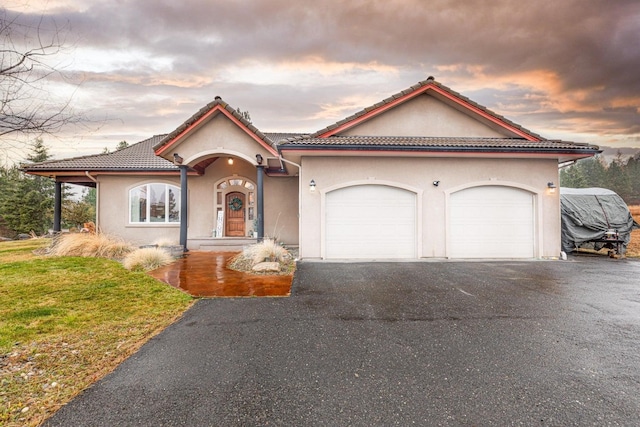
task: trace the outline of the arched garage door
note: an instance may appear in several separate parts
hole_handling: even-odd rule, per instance
[[[325,258],[335,258],[368,259],[416,258],[416,194],[400,188],[381,185],[360,185],[335,190],[326,194],[325,205]]]
[[[465,189],[450,195],[450,246],[449,257],[454,258],[533,258],[535,246],[534,193],[512,187],[498,186],[482,186]]]

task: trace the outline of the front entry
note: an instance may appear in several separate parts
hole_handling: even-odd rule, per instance
[[[226,210],[225,215],[226,217],[225,236],[232,237],[245,237],[245,194],[238,192],[231,192],[226,195]]]

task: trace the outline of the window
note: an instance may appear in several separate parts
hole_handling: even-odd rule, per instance
[[[180,189],[176,186],[165,184],[153,183],[139,186],[130,190],[129,195],[130,217],[130,223],[180,223]]]

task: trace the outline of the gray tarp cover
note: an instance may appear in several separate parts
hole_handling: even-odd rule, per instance
[[[621,197],[611,190],[600,188],[560,188],[561,204],[562,236],[562,251],[571,252],[577,247],[584,246],[590,241],[603,238],[608,230],[616,230],[619,234],[619,238],[624,241],[622,251],[626,251],[632,229],[639,226],[633,219],[626,204]],[[599,249],[603,246],[595,244],[595,249]]]

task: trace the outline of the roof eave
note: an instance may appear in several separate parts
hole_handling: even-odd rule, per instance
[[[499,148],[491,147],[438,146],[424,147],[426,146],[413,146],[405,145],[401,146],[385,145],[342,144],[341,145],[321,144],[302,144],[298,145],[294,144],[284,144],[279,146],[281,151],[321,151],[323,150],[334,151],[421,151],[428,152],[433,151],[438,152],[442,151],[451,152],[533,152],[566,153],[571,153],[578,152],[593,155],[603,152],[598,148],[589,148],[567,149],[550,148],[546,147],[536,148],[506,147]]]
[[[21,171],[28,174],[45,176],[71,174],[84,174],[88,172],[92,174],[119,173],[125,174],[128,173],[162,174],[170,173],[173,174],[179,174],[179,169],[161,169],[155,168],[151,169],[147,168],[133,168],[129,169],[115,168],[102,168],[98,169],[86,168],[70,168],[66,169],[54,168],[47,169],[41,168],[34,169],[22,168]]]
[[[298,146],[288,145],[279,147],[283,155],[294,156],[314,155],[319,156],[327,155],[342,156],[359,156],[363,155],[378,156],[401,156],[410,154],[422,157],[428,157],[441,158],[445,157],[508,158],[554,158],[559,162],[573,161],[591,157],[602,152],[598,149],[553,149],[549,148],[541,149],[504,148],[470,147],[404,147],[378,146],[374,147],[368,146]]]

